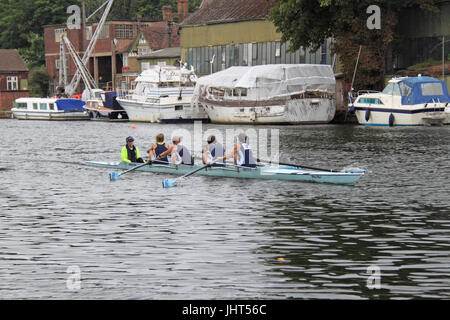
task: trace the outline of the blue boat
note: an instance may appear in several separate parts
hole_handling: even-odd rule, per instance
[[[381,92],[358,91],[358,96],[354,99],[350,98],[349,111],[355,112],[358,122],[363,125],[394,126],[410,126],[439,125],[450,124],[450,115],[449,111],[450,103],[450,97],[447,88],[446,83],[435,78],[424,76],[410,77],[394,78],[389,81],[385,89]]]

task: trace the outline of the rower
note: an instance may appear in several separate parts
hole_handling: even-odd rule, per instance
[[[190,152],[186,147],[181,144],[181,137],[175,135],[172,139],[173,145],[166,151],[160,154],[158,158],[162,158],[168,155],[170,155],[170,163],[178,165],[182,164],[187,165],[194,165],[194,160]]]
[[[149,159],[155,160],[157,158],[156,162],[161,163],[169,163],[168,157],[167,156],[163,157],[159,157],[161,154],[169,149],[169,145],[168,144],[164,142],[164,135],[163,133],[159,133],[156,137],[156,143],[152,145],[152,146],[148,151],[149,155]]]
[[[210,135],[207,140],[207,144],[203,150],[202,159],[204,164],[210,164],[217,161],[218,160],[223,160],[223,164],[221,163],[216,163],[212,165],[214,166],[218,166],[222,167],[225,165],[225,161],[224,157],[225,153],[225,149],[222,144],[217,141],[215,135]]]
[[[122,148],[121,153],[121,161],[124,162],[129,163],[133,162],[144,163],[144,160],[141,158],[140,153],[138,147],[134,146],[134,138],[130,136],[126,138],[126,145]]]
[[[245,133],[241,133],[237,138],[237,142],[232,153],[228,154],[223,157],[225,159],[230,158],[234,158],[234,165],[239,166],[252,168],[256,168],[256,162],[253,156],[253,153],[248,143],[248,137]]]

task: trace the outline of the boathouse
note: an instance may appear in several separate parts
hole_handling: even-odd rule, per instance
[[[276,28],[268,18],[271,8],[277,4],[275,0],[204,0],[199,9],[192,13],[181,23],[180,38],[182,59],[194,67],[197,74],[202,75],[213,73],[234,66],[247,66],[267,64],[301,63],[324,64],[332,64],[332,58],[330,52],[331,40],[325,41],[321,49],[314,52],[302,48],[294,52],[288,52],[289,43],[281,43],[281,34],[277,32]]]
[[[29,97],[28,84],[28,80],[29,70],[17,49],[0,49],[0,111],[3,115],[8,114],[13,105],[15,99],[23,97]]]

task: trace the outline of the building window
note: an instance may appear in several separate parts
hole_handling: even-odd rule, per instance
[[[55,42],[59,43],[64,35],[65,35],[66,31],[64,28],[58,28],[60,29],[55,29]]]
[[[56,59],[55,62],[55,66],[58,71],[60,68],[60,59]]]
[[[133,39],[133,25],[115,25],[115,37],[118,39]]]
[[[281,55],[281,44],[280,42],[276,42],[275,57],[280,57]]]
[[[18,90],[18,77],[16,76],[8,76],[7,79],[7,90],[11,91],[15,91]]]

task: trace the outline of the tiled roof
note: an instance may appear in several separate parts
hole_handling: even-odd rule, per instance
[[[17,49],[0,49],[0,72],[25,72],[29,71],[24,61],[21,57]]]
[[[158,21],[160,22],[147,23],[141,27],[141,31],[147,43],[152,50],[157,50],[169,47],[169,27],[167,21]],[[180,47],[180,38],[178,33],[179,29],[179,25],[176,23],[172,23],[171,30],[171,40],[170,47]]]
[[[267,19],[271,8],[277,5],[275,0],[209,0],[196,11],[191,14],[183,21],[181,25],[215,24],[241,21]]]

